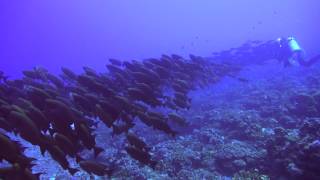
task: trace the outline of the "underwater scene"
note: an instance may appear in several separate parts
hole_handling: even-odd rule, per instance
[[[165,0],[159,1],[137,0],[91,0],[60,0],[52,1],[44,0],[16,1],[2,0],[0,6],[0,180],[101,180],[105,179],[120,180],[310,180],[320,180],[320,54],[319,37],[320,2],[316,0],[303,1],[299,0],[266,1],[248,0],[210,0]]]

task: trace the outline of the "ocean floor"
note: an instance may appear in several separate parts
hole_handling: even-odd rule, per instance
[[[233,179],[302,179],[320,179],[320,138],[320,72],[317,66],[308,69],[286,68],[271,64],[264,66],[256,66],[248,67],[238,75],[248,81],[240,81],[231,77],[226,77],[219,82],[208,87],[191,92],[189,96],[192,100],[192,108],[177,112],[188,120],[190,126],[182,128],[176,127],[180,133],[175,138],[161,132],[139,124],[132,130],[137,134],[150,146],[153,159],[158,162],[154,169],[143,165],[133,159],[124,151],[125,141],[124,135],[112,137],[111,130],[107,129],[103,124],[99,124],[96,133],[96,139],[99,146],[106,150],[96,159],[101,162],[114,165],[115,169],[114,174],[110,177],[102,177],[90,175],[83,171],[78,172],[72,177],[64,170],[47,154],[42,156],[39,149],[24,143],[28,147],[25,152],[27,156],[37,157],[36,165],[32,168],[34,172],[42,172],[41,179],[155,179]],[[87,158],[93,158],[92,153],[86,151],[81,154]],[[71,166],[79,168],[77,164],[70,159]]]

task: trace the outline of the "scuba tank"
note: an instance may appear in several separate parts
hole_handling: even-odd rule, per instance
[[[303,51],[302,50],[298,43],[295,39],[296,38],[291,37],[288,37],[287,39],[289,49],[290,47],[291,52],[299,51]]]
[[[287,40],[287,45],[289,52],[290,50],[290,55],[288,59],[289,64],[293,66],[300,66],[300,64],[303,60],[304,62],[304,52],[298,43],[295,38],[291,37],[288,37]]]

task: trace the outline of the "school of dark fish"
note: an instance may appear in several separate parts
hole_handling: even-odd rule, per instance
[[[10,139],[6,132],[16,134],[33,145],[39,147],[43,155],[47,151],[56,162],[73,176],[79,169],[71,167],[67,160],[67,156],[75,159],[82,169],[90,174],[101,176],[107,175],[111,177],[115,167],[93,160],[85,159],[80,156],[80,152],[85,149],[91,150],[96,158],[104,149],[96,145],[94,132],[98,120],[112,130],[112,136],[124,134],[127,140],[125,150],[129,156],[143,164],[155,168],[156,163],[149,152],[151,148],[139,137],[129,131],[139,121],[152,128],[163,132],[174,137],[179,133],[170,126],[168,122],[172,121],[181,126],[188,126],[188,122],[176,112],[182,109],[190,109],[191,100],[187,94],[192,90],[203,87],[216,82],[222,77],[233,74],[239,71],[239,67],[223,63],[215,63],[198,56],[191,55],[187,60],[176,54],[170,56],[164,55],[159,58],[154,58],[142,60],[122,61],[115,59],[110,59],[105,73],[99,73],[88,67],[83,67],[83,73],[77,74],[65,67],[61,68],[62,72],[60,76],[50,73],[46,69],[38,68],[23,71],[23,78],[11,80],[1,71],[0,76],[0,128],[5,131],[0,131],[0,161],[5,160],[12,166],[0,168],[0,179],[39,179],[40,174],[32,174],[33,159],[24,155],[24,147],[18,142]],[[173,110],[168,115],[153,110],[157,107],[162,107]]]

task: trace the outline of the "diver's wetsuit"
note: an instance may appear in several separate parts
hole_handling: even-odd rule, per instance
[[[288,60],[290,58],[291,54],[290,50],[287,44],[288,44],[286,38],[280,38],[275,42],[277,42],[277,46],[278,46],[276,50],[277,54],[276,52],[276,57],[275,57],[279,62],[283,63],[284,67],[286,67],[290,66],[290,64]]]

